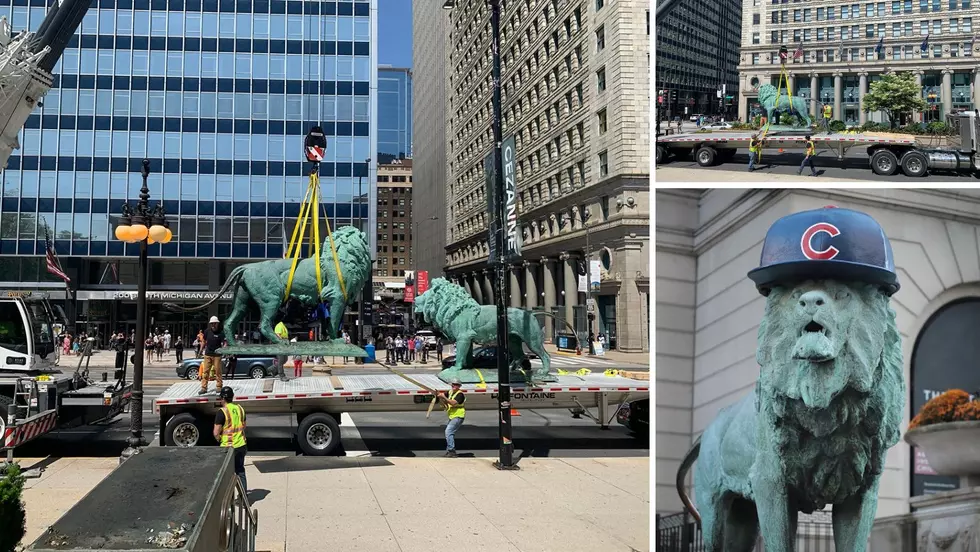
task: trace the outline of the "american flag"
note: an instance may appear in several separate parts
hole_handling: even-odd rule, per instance
[[[802,58],[804,54],[803,46],[802,42],[800,42],[797,49],[796,50],[793,55],[794,60],[795,59]]]
[[[925,38],[922,42],[920,46],[920,50],[923,51],[927,50],[928,46],[928,43],[930,35],[928,32]]]
[[[882,36],[879,41],[874,50],[876,55],[880,54],[883,48],[884,42],[884,36]]]
[[[64,280],[66,284],[70,283],[70,279],[64,271],[62,267],[55,251],[53,242],[50,236],[49,229],[45,227],[46,261],[47,272],[59,277]]]

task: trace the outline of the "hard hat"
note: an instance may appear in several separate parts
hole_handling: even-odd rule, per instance
[[[233,400],[235,395],[232,388],[228,386],[221,387],[220,396],[221,398],[227,401]]]
[[[217,316],[211,316],[209,322],[210,323],[220,323],[220,322]]]
[[[757,288],[762,295],[767,295],[773,285],[811,279],[832,279],[858,281],[879,285],[889,297],[900,288],[897,276],[890,242],[877,221],[867,214],[852,210],[828,206],[823,208],[796,213],[782,218],[773,223],[766,234],[759,267],[749,272],[748,277],[755,282]]]
[[[449,382],[452,385],[461,385],[461,382],[459,378],[457,377],[452,377]]]

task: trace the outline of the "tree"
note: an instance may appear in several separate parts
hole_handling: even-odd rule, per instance
[[[13,552],[18,544],[26,533],[26,513],[21,497],[24,485],[24,479],[17,464],[7,465],[5,474],[0,480],[0,552]]]
[[[883,111],[889,119],[891,127],[894,128],[902,115],[910,114],[915,111],[925,110],[928,106],[927,102],[922,98],[921,85],[917,84],[914,75],[910,72],[882,74],[881,79],[872,83],[869,91],[864,97],[864,112]]]

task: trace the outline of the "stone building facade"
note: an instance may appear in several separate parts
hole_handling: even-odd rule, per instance
[[[791,54],[802,44],[805,55],[786,64],[789,85],[794,94],[808,99],[811,115],[826,105],[832,105],[834,118],[852,125],[884,120],[881,113],[866,114],[862,109],[864,97],[872,83],[886,73],[911,71],[921,85],[923,97],[929,104],[928,110],[912,114],[915,122],[944,121],[947,114],[980,107],[980,42],[975,41],[974,20],[980,26],[980,4],[974,0],[897,0],[847,3],[823,0],[807,2],[743,0],[742,41],[739,68],[739,117],[743,120],[759,114],[758,87],[767,84],[778,85],[781,71],[778,49],[785,44]]]
[[[554,312],[585,333],[586,324],[585,293],[579,292],[578,275],[589,259],[600,260],[604,277],[596,295],[598,327],[619,350],[646,351],[649,345],[649,151],[650,39],[645,17],[650,3],[637,0],[523,0],[508,2],[501,19],[503,135],[516,137],[517,210],[523,239],[523,263],[511,268],[511,304]],[[492,304],[493,294],[488,264],[487,232],[491,216],[488,211],[483,160],[492,150],[492,94],[489,13],[484,2],[458,2],[448,21],[446,86],[447,202],[446,276],[466,285],[476,300]],[[555,326],[546,318],[550,335]]]

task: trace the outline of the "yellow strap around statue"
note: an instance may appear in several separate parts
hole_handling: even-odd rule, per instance
[[[319,205],[319,183],[318,172],[314,170],[310,175],[309,185],[301,207],[297,224],[294,228],[287,251],[287,257],[293,257],[287,281],[284,300],[288,300],[300,255],[308,221],[312,223],[313,229],[309,239],[313,257],[316,261],[315,266],[318,300],[323,288],[322,273],[320,262]],[[346,302],[348,298],[344,281],[330,227],[329,219],[324,212],[324,218],[331,247],[331,251],[342,293]]]
[[[307,217],[309,217],[308,200],[311,195],[315,195],[312,191],[313,180],[311,174],[311,184],[300,210],[300,216],[293,233],[293,238],[289,246],[289,251],[293,253],[291,265],[285,289],[284,302],[288,301],[295,272],[301,253],[301,245],[305,234]],[[299,235],[297,239],[297,231]]]
[[[481,371],[479,369],[475,369],[475,371],[480,381],[480,383],[476,385],[476,387],[482,389],[486,389],[487,386],[484,378]]]

